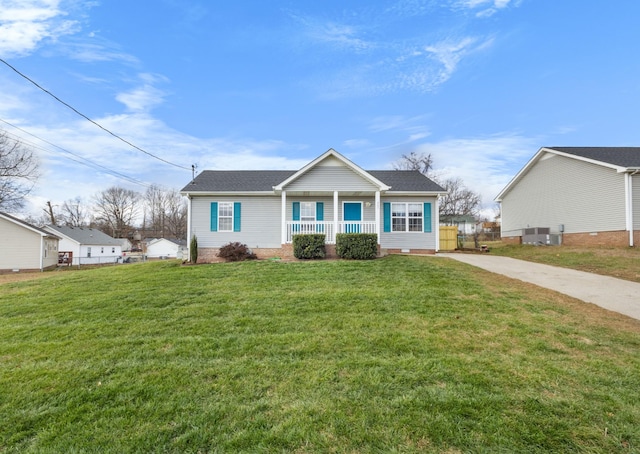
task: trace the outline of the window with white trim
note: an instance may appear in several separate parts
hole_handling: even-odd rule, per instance
[[[233,232],[233,202],[218,202],[218,231],[225,232]]]
[[[391,227],[393,232],[422,232],[423,226],[423,203],[399,203],[395,202],[391,204]]]
[[[303,232],[309,232],[313,233],[315,231],[316,211],[316,202],[300,202],[300,219]]]

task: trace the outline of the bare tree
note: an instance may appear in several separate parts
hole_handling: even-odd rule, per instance
[[[76,197],[75,199],[70,199],[64,202],[62,206],[62,215],[65,225],[75,227],[82,227],[88,225],[88,217],[87,212],[80,197]]]
[[[38,177],[38,160],[31,149],[24,146],[20,141],[13,139],[4,131],[0,131],[0,209],[7,211],[14,211],[23,207],[25,198],[31,191],[35,185]]]
[[[115,186],[103,191],[94,196],[96,208],[96,219],[97,223],[102,223],[114,238],[120,238],[126,235],[131,228],[134,220],[138,213],[138,207],[137,203],[140,197],[139,193],[134,191]]]
[[[144,195],[145,207],[143,228],[151,235],[161,237],[181,238],[186,237],[186,219],[187,207],[186,202],[182,196],[175,190],[163,190],[158,185],[153,185],[147,189]]]
[[[188,211],[187,202],[184,197],[180,195],[177,191],[173,190],[167,194],[167,208],[165,222],[167,230],[171,237],[179,239],[185,239],[187,235],[187,215]]]
[[[428,177],[433,169],[433,160],[431,154],[426,155],[422,153],[420,154],[413,151],[407,155],[403,154],[401,159],[392,164],[394,170],[417,170]]]
[[[442,180],[433,174],[433,162],[431,154],[428,155],[412,152],[408,155],[402,155],[401,159],[393,164],[394,170],[417,170],[435,181],[448,191],[448,194],[444,195],[440,201],[440,207],[439,212],[440,216],[446,216],[477,215],[481,202],[481,195],[466,187],[460,178],[453,178]]]
[[[460,178],[451,178],[438,183],[449,192],[442,197],[440,204],[440,216],[454,216],[471,215],[476,216],[481,203],[481,195],[466,187]]]

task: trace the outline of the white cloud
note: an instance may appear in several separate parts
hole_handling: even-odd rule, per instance
[[[303,27],[305,36],[313,43],[329,44],[332,46],[347,50],[358,51],[368,50],[376,46],[373,43],[361,38],[362,31],[360,27],[353,25],[344,24],[337,21],[324,21],[312,17],[290,14],[291,17]]]
[[[434,163],[435,173],[442,179],[461,177],[466,186],[482,195],[483,207],[485,211],[491,211],[495,205],[493,199],[537,151],[541,140],[537,138],[505,133],[485,137],[450,139],[437,142],[423,143],[413,149],[418,153],[431,154]]]
[[[158,82],[165,82],[166,78],[160,76],[148,74],[140,74],[139,77],[142,82],[142,84],[126,92],[120,93],[116,95],[116,100],[124,104],[130,112],[148,112],[158,105],[164,102],[165,93],[153,85]]]
[[[43,41],[49,39],[56,39],[62,36],[74,33],[78,29],[76,21],[63,19],[66,14],[59,8],[60,0],[0,0],[0,56],[21,55],[27,54],[35,49]]]
[[[519,5],[519,1],[507,0],[455,0],[452,6],[456,9],[481,9],[475,13],[477,17],[488,17],[507,7],[511,4]]]

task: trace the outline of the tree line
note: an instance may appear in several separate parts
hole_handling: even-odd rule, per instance
[[[143,193],[115,186],[96,193],[88,200],[77,197],[64,201],[61,206],[47,202],[42,215],[29,217],[26,221],[36,225],[56,224],[77,227],[91,227],[101,230],[115,238],[130,238],[136,231],[145,237],[186,238],[187,222],[187,202],[175,189],[164,189],[157,185],[151,185]],[[31,149],[0,129],[0,211],[14,212],[24,208],[26,198],[35,186],[39,176],[39,160]]]

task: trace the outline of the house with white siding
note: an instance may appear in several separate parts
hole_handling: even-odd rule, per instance
[[[89,265],[115,263],[121,260],[122,256],[122,243],[117,239],[115,239],[99,230],[86,227],[79,227],[52,225],[47,225],[43,229],[60,237],[59,251],[64,264],[73,265]]]
[[[247,245],[258,257],[291,256],[293,236],[299,233],[324,233],[329,257],[335,252],[336,233],[372,233],[377,235],[380,254],[391,253],[433,253],[438,250],[439,241],[438,198],[447,191],[417,171],[384,170],[378,171],[365,171],[333,149],[329,150],[299,170],[229,171],[203,171],[180,191],[188,198],[188,245],[193,235],[197,237],[200,261],[212,261],[221,246],[236,241]]]
[[[60,237],[8,214],[0,212],[0,272],[42,271],[56,266],[58,262],[58,250]]]
[[[187,257],[187,244],[185,240],[172,239],[168,238],[152,238],[145,241],[146,246],[145,255],[149,258],[165,258],[182,259]]]
[[[568,245],[634,246],[640,242],[640,147],[542,147],[494,199],[501,204],[501,234],[503,241],[522,242],[522,238],[530,233],[541,232],[557,239],[557,243]]]

